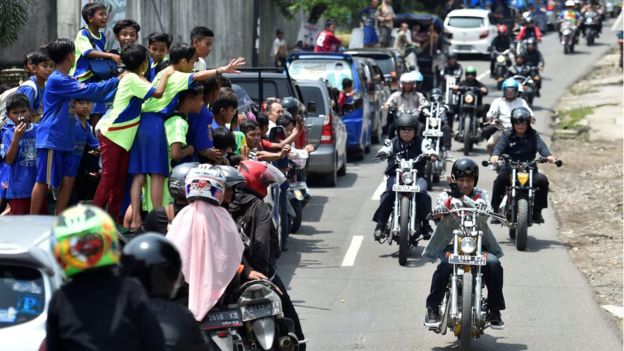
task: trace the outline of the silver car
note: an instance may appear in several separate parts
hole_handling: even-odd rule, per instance
[[[37,350],[44,349],[46,333],[45,327],[48,306],[52,295],[63,283],[62,272],[56,263],[50,245],[50,230],[55,217],[49,216],[1,216],[0,221],[0,350],[10,350],[14,351],[25,350]]]
[[[323,80],[298,80],[299,87],[303,98],[307,105],[307,116],[305,122],[309,143],[317,147],[315,151],[310,154],[308,161],[308,173],[322,176],[327,186],[334,187],[337,183],[337,176],[346,175],[347,163],[347,131],[343,122],[333,109],[334,102],[330,88]]]

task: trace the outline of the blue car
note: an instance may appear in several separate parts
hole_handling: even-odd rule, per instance
[[[315,80],[322,79],[326,81],[331,88],[342,90],[342,79],[347,78],[353,80],[353,87],[356,94],[353,104],[344,109],[341,118],[347,129],[347,148],[361,159],[364,153],[370,152],[372,119],[373,112],[370,108],[369,94],[365,85],[364,68],[361,62],[354,59],[349,55],[334,53],[294,53],[289,56],[287,66],[290,76],[297,80]]]

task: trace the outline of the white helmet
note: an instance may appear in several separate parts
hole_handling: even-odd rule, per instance
[[[202,164],[191,169],[185,179],[185,188],[187,200],[193,200],[198,199],[203,200],[215,205],[219,206],[222,202],[224,195],[226,177],[222,170],[209,164]]]
[[[573,7],[575,6],[575,2],[573,0],[569,0],[565,2],[565,6],[568,7]]]
[[[403,73],[400,78],[400,82],[401,84],[408,83],[416,83],[417,81],[417,77],[415,73],[418,71],[411,71],[409,72]]]

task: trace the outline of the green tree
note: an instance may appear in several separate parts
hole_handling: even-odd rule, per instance
[[[10,45],[17,39],[20,28],[27,22],[29,10],[31,4],[31,0],[0,0],[0,47],[5,47]]]

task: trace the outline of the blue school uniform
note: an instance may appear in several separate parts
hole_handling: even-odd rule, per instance
[[[77,175],[85,149],[85,147],[87,144],[92,148],[99,148],[99,144],[98,140],[94,136],[90,126],[87,122],[84,128],[79,118],[75,118],[74,131],[74,142],[75,144],[73,154],[72,165],[70,170],[69,175],[74,177]]]
[[[31,197],[32,190],[35,183],[36,175],[36,162],[37,152],[35,146],[38,124],[31,124],[30,128],[23,134],[19,142],[18,154],[15,160],[11,165],[7,165],[8,185],[6,196],[7,199],[26,199]],[[13,128],[7,129],[2,136],[2,144],[7,146],[2,151],[2,157],[4,158],[14,137],[14,124]]]
[[[29,102],[29,107],[34,111],[41,113],[43,106],[43,100],[44,88],[38,86],[36,76],[32,76],[27,79],[35,83],[34,86],[37,88],[33,88],[32,86],[25,84],[20,85],[17,90],[16,93],[25,95]]]
[[[198,159],[197,155],[198,151],[203,150],[210,149],[213,147],[212,132],[212,126],[214,119],[212,112],[204,105],[199,113],[190,113],[188,120],[190,126],[187,137],[187,140],[190,145],[193,145],[196,151],[195,159]]]
[[[136,136],[130,152],[129,173],[134,174],[157,174],[165,176],[169,176],[168,149],[164,125],[165,117],[174,112],[178,104],[178,93],[188,89],[193,81],[193,74],[176,71],[168,78],[163,96],[160,99],[150,98],[143,104],[141,118]],[[160,71],[153,82],[153,86],[157,86],[164,71]]]
[[[8,176],[9,168],[3,160],[5,155],[8,150],[9,145],[5,145],[2,138],[7,129],[14,127],[13,123],[10,119],[6,118],[6,122],[0,129],[0,158],[2,159],[0,162],[0,200],[6,199],[6,195],[8,186]]]
[[[104,53],[106,44],[106,35],[102,32],[98,32],[96,37],[88,28],[82,28],[77,34],[75,41],[75,56],[76,58],[75,65],[70,74],[80,82],[96,82],[100,81],[93,73],[90,68],[89,59],[87,55],[93,51],[100,51]],[[104,114],[106,111],[106,102],[112,101],[112,95],[111,98],[105,101],[98,101],[94,103],[91,114]]]

